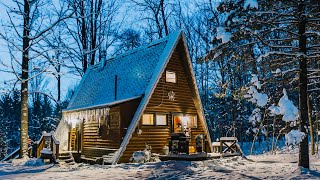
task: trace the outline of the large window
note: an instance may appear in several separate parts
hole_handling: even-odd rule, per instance
[[[149,125],[166,126],[167,124],[167,115],[165,114],[143,114],[142,119],[142,125]]]
[[[142,120],[142,124],[145,125],[154,125],[154,115],[152,114],[143,114]]]
[[[166,71],[166,82],[175,83],[176,83],[176,73],[172,71]]]
[[[174,119],[173,117],[174,123],[173,122],[174,128],[174,132],[182,132],[184,128],[197,128],[197,116],[195,115],[174,115]]]

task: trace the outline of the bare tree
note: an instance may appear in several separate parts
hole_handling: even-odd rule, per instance
[[[67,33],[69,37],[65,39],[65,44],[68,51],[69,58],[73,60],[74,67],[77,71],[78,75],[82,76],[87,69],[89,65],[94,65],[96,62],[96,58],[100,56],[100,52],[103,50],[108,50],[110,46],[114,43],[116,39],[116,35],[121,25],[121,19],[120,22],[116,21],[119,9],[122,5],[122,0],[101,1],[103,0],[67,0],[68,4],[75,12],[75,16],[72,20],[65,21],[64,25],[67,30]],[[79,67],[79,63],[81,64],[81,68]]]
[[[47,71],[46,68],[36,67],[29,68],[30,60],[35,60],[41,55],[32,49],[35,45],[40,43],[50,30],[60,22],[68,18],[73,14],[69,9],[62,6],[58,12],[52,16],[52,14],[48,13],[50,7],[54,7],[54,4],[46,1],[36,0],[22,0],[20,1],[13,1],[16,3],[12,6],[6,6],[7,10],[7,14],[9,18],[9,22],[5,25],[7,31],[0,33],[1,38],[5,40],[10,48],[11,62],[11,71],[21,84],[21,113],[20,142],[20,157],[26,157],[28,154],[28,95],[29,91],[28,86],[28,82],[33,78]],[[42,69],[36,75],[29,76],[31,71],[40,68]],[[16,55],[18,52],[22,54],[22,59],[20,62]],[[21,73],[17,73],[20,69]],[[10,31],[10,34],[6,33]]]

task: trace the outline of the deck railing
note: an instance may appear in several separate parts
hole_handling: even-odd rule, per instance
[[[42,150],[45,148],[50,149],[52,152],[53,157],[56,159],[59,157],[59,141],[57,141],[52,133],[48,133],[44,132],[43,133],[39,141],[37,142],[36,143],[36,156],[37,158],[40,157],[41,153],[41,149]]]

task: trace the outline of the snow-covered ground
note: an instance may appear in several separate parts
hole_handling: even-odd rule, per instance
[[[78,164],[70,167],[61,165],[43,164],[36,160],[32,160],[25,164],[23,162],[7,163],[0,164],[0,179],[88,179],[320,179],[320,161],[319,156],[311,156],[311,170],[302,169],[298,168],[297,163],[298,160],[297,149],[289,150],[284,150],[278,151],[276,155],[265,154],[261,155],[249,156],[245,159],[238,157],[233,157],[214,160],[188,162],[184,161],[173,161],[137,164],[122,164],[109,166]]]

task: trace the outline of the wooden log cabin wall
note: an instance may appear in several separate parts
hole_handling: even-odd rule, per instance
[[[205,134],[209,137],[201,103],[192,72],[191,62],[188,57],[186,42],[182,32],[176,32],[169,36],[151,44],[143,48],[139,48],[109,61],[103,66],[95,66],[90,68],[85,74],[74,97],[70,102],[68,107],[64,112],[64,119],[70,124],[79,123],[79,119],[86,119],[80,122],[81,138],[81,155],[95,157],[105,155],[108,149],[118,150],[115,154],[112,164],[122,162],[128,162],[134,151],[144,150],[146,144],[151,145],[153,153],[161,153],[164,147],[169,145],[169,138],[172,132],[185,131],[190,135],[189,150],[192,153],[196,148],[196,136]],[[109,117],[100,120],[96,117],[100,117],[101,113],[97,116],[88,118],[88,112],[99,110],[99,108],[109,108]],[[75,149],[77,140],[72,129],[69,140],[69,149]],[[186,125],[186,122],[191,123]]]
[[[173,130],[173,114],[186,114],[198,116],[197,112],[189,85],[187,81],[186,72],[186,67],[184,67],[182,61],[185,61],[185,57],[181,55],[182,45],[182,41],[177,45],[181,48],[176,48],[166,68],[166,71],[176,72],[176,83],[166,82],[166,72],[163,73],[159,82],[157,85],[155,90],[143,114],[163,114],[167,116],[167,125],[142,125],[142,119],[140,119],[138,130],[139,129],[143,130],[141,134],[135,133],[133,134],[125,151],[120,160],[120,162],[128,162],[133,152],[145,149],[144,148],[146,143],[152,146],[152,153],[161,153],[164,146],[168,146],[168,140]],[[197,127],[191,129],[191,138],[189,146],[195,148],[196,144],[195,137],[199,134],[205,134],[202,124],[197,117]],[[168,95],[170,91],[174,92],[175,96],[173,101],[169,100]]]
[[[104,155],[103,153],[106,152],[106,149],[118,149],[122,140],[123,135],[124,136],[133,116],[139,104],[141,99],[137,99],[130,101],[111,107],[109,111],[109,117],[104,120],[101,117],[100,121],[94,116],[89,120],[85,120],[75,128],[72,128],[70,134],[71,134],[70,145],[70,150],[76,150],[76,132],[79,127],[83,127],[82,134],[82,144],[81,151],[83,156],[92,157],[98,157]]]

